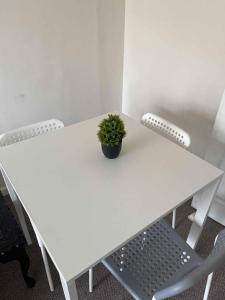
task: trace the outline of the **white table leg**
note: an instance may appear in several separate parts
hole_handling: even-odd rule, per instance
[[[52,292],[54,291],[54,287],[51,274],[48,262],[48,258],[47,255],[46,250],[43,244],[42,243],[40,247],[41,251],[44,264],[47,277],[51,293]]]
[[[197,210],[187,239],[187,242],[194,250],[196,246],[200,237],[200,235],[203,229],[203,227],[207,218],[209,210],[216,192],[218,187],[221,180],[221,177],[216,180],[212,182],[205,187],[201,190],[194,196],[195,200],[200,201],[201,204]]]
[[[66,300],[78,300],[78,296],[76,287],[75,280],[71,279],[73,280],[67,281],[60,275],[60,277],[64,293],[65,297]]]
[[[48,258],[45,247],[40,237],[35,225],[34,225],[32,221],[31,222],[36,236],[40,249],[41,249],[42,257],[45,269],[48,281],[51,293],[52,292],[54,291],[54,287],[50,270],[48,260]]]
[[[11,199],[15,207],[15,209],[17,213],[19,221],[20,224],[25,237],[28,245],[32,244],[32,242],[27,226],[24,215],[22,206],[17,196],[8,179],[3,170],[2,171],[2,175],[7,189]]]

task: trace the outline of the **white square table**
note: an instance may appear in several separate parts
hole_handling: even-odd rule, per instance
[[[126,116],[121,114],[126,126],[127,136],[123,142],[122,152],[117,159],[111,160],[104,157],[96,134],[98,125],[103,116],[92,119],[0,149],[0,157],[1,169],[25,209],[41,240],[59,272],[66,299],[78,299],[75,283],[75,279],[95,265],[145,228],[158,220],[193,196],[202,199],[202,206],[197,211],[187,241],[194,248],[200,235],[216,190],[223,174],[220,170]]]

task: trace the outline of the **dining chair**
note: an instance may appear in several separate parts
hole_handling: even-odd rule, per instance
[[[64,125],[62,121],[55,119],[49,119],[51,120],[44,121],[26,126],[10,131],[7,132],[0,135],[0,147],[8,146],[8,145],[28,139],[32,138],[33,137],[38,136],[45,133],[59,129],[64,127]]]
[[[225,229],[218,234],[214,247],[209,255],[206,259],[202,259],[178,234],[165,220],[161,220],[143,231],[121,248],[108,257],[103,260],[103,263],[106,267],[132,296],[137,300],[157,300],[166,299],[180,294],[193,286],[202,280],[205,276],[209,275],[204,295],[204,300],[208,299],[209,292],[212,279],[212,273],[225,262]]]
[[[224,90],[220,104],[216,115],[215,120],[211,134],[211,135],[207,140],[207,145],[204,157],[204,159],[216,167],[225,171],[225,90]],[[225,226],[225,175],[222,179],[215,196],[211,207],[208,216],[217,222]],[[201,202],[193,200],[192,205],[196,209],[202,205]],[[195,222],[195,212],[188,216],[190,221]]]
[[[189,134],[174,124],[170,122],[163,118],[151,113],[145,113],[141,119],[141,123],[147,127],[152,129],[157,132],[173,141],[179,145],[185,148],[188,148],[191,144],[191,140]],[[93,291],[93,268],[89,269],[89,292]],[[176,209],[173,210],[172,223],[172,227],[175,228],[176,220]]]
[[[55,119],[51,119],[49,120],[33,124],[16,129],[5,133],[0,136],[0,147],[3,147],[35,137],[65,127],[62,121]],[[22,207],[19,200],[3,170],[2,171],[2,175],[11,199],[15,207],[21,227],[25,236],[28,245],[31,244],[31,240],[29,232],[26,224]],[[47,277],[49,284],[51,292],[54,288],[50,271],[46,250],[39,236],[38,230],[35,226],[31,221],[39,246],[41,250],[42,256]]]
[[[185,148],[186,148],[190,147],[191,143],[191,139],[188,133],[174,124],[163,118],[157,115],[151,113],[147,113],[143,115],[141,119],[141,123],[147,127],[153,129],[153,130],[169,139],[181,146]],[[176,224],[176,209],[173,210],[172,223],[172,227],[175,228]]]

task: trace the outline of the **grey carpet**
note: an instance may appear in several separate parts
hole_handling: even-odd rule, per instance
[[[30,274],[36,279],[36,286],[32,289],[27,289],[21,277],[17,263],[0,264],[0,300],[23,300],[27,299],[40,300],[63,300],[64,298],[58,274],[53,264],[50,265],[54,283],[55,290],[52,294],[49,289],[40,251],[31,228],[30,231],[32,235],[33,244],[27,248],[31,261]],[[94,269],[94,292],[89,295],[88,288],[88,275],[87,273],[77,280],[77,284],[79,299],[96,300],[132,300],[131,296],[126,292],[123,288],[109,273],[100,263]],[[213,221],[208,219],[198,245],[197,250],[203,257],[207,256],[212,246],[217,233],[222,229],[222,226]],[[215,274],[209,299],[220,300],[225,299],[225,264]],[[178,209],[177,218],[177,230],[184,239],[187,235],[191,224],[186,217],[193,211],[189,202]],[[179,296],[172,299],[175,300],[182,299],[186,300],[195,299],[202,299],[206,281],[204,279],[200,284]],[[170,220],[172,216],[168,216],[168,220]],[[9,205],[11,206],[10,202],[8,201]]]

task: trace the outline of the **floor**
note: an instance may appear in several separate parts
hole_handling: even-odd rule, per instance
[[[35,239],[32,229],[30,229],[34,243],[26,249],[31,259],[30,275],[36,279],[36,286],[32,289],[27,289],[22,279],[16,262],[9,263],[5,265],[0,264],[0,300],[24,300],[29,299],[40,300],[63,300],[64,298],[59,278],[57,272],[52,263],[50,267],[52,272],[55,287],[55,291],[50,293],[39,248]],[[94,270],[94,291],[91,295],[88,291],[88,275],[87,273],[77,280],[77,286],[80,299],[85,300],[133,300],[130,296],[112,276],[108,272],[100,263]],[[214,239],[219,231],[222,229],[222,226],[209,219],[206,224],[197,248],[197,251],[205,258],[213,245]],[[225,299],[225,264],[215,275],[209,299],[218,300]],[[177,231],[185,238],[189,230],[191,224],[186,217],[193,211],[189,202],[178,209],[177,216]],[[183,299],[185,300],[202,299],[205,285],[205,279],[201,283],[187,292],[177,297],[173,298],[174,300]],[[168,216],[168,220],[170,220],[172,216]],[[6,199],[8,204],[10,202]]]

